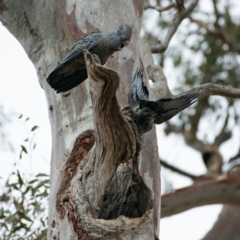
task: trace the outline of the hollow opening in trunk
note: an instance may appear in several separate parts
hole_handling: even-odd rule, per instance
[[[116,172],[104,194],[102,203],[98,219],[104,219],[106,220],[115,219],[122,215],[131,218],[139,218],[143,216],[146,211],[153,208],[153,199],[151,191],[145,184],[141,176],[135,173],[133,169],[127,166]]]

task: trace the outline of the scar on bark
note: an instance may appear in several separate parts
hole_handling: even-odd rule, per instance
[[[63,172],[63,177],[59,190],[57,194],[57,202],[56,206],[60,219],[63,219],[65,214],[66,210],[64,206],[64,203],[68,202],[69,198],[69,193],[68,195],[67,191],[70,185],[71,180],[75,175],[77,171],[77,167],[82,159],[84,158],[92,147],[95,141],[94,132],[93,130],[87,130],[78,136],[75,142],[71,153],[65,165]]]
[[[141,148],[141,141],[138,135],[136,126],[126,111],[122,111],[119,106],[116,97],[116,92],[119,86],[119,77],[117,73],[111,69],[106,68],[99,64],[99,58],[85,50],[84,54],[89,81],[90,81],[94,120],[94,130],[89,130],[81,134],[76,140],[72,151],[64,167],[62,181],[57,196],[57,202],[56,206],[60,219],[63,219],[68,210],[68,219],[73,225],[74,230],[78,236],[78,239],[115,239],[115,234],[121,231],[126,232],[130,231],[141,235],[144,227],[148,229],[146,239],[153,239],[154,233],[152,221],[153,196],[151,191],[145,184],[139,173],[138,166],[138,159]],[[135,218],[134,222],[129,218]],[[132,164],[127,164],[130,160]],[[104,221],[109,219],[113,221]]]

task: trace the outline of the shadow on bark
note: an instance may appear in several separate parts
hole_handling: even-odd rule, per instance
[[[138,135],[136,127],[131,118],[120,109],[116,97],[116,92],[119,86],[119,75],[114,71],[99,65],[97,56],[89,54],[86,50],[84,53],[86,65],[91,86],[91,95],[93,107],[94,121],[94,130],[89,130],[82,133],[76,140],[72,151],[65,165],[62,175],[62,181],[57,196],[57,201],[56,206],[60,219],[64,219],[67,211],[68,220],[72,222],[74,230],[77,234],[79,239],[116,239],[121,232],[121,239],[154,239],[152,210],[153,206],[153,197],[151,191],[145,184],[139,173],[138,166],[138,160],[141,147],[141,141]],[[105,221],[108,219],[113,219],[110,221]]]

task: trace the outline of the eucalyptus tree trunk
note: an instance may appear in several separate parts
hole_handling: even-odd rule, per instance
[[[19,41],[22,45],[36,68],[40,84],[45,91],[48,104],[52,133],[51,185],[49,209],[49,220],[48,239],[143,239],[148,240],[157,238],[159,231],[160,205],[160,168],[157,147],[155,129],[146,134],[143,138],[139,139],[134,125],[128,116],[127,105],[127,95],[136,70],[142,61],[145,67],[149,67],[151,54],[149,50],[143,50],[139,35],[140,31],[144,4],[144,0],[132,1],[83,0],[63,1],[0,0],[0,20]],[[67,94],[56,94],[46,82],[46,77],[57,65],[59,61],[69,50],[75,41],[88,34],[95,31],[110,32],[125,24],[133,26],[133,32],[129,47],[113,54],[105,66],[100,66],[89,53],[85,53],[89,79]]]

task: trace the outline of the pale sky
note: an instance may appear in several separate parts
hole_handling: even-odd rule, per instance
[[[18,42],[0,23],[0,60],[1,72],[0,105],[3,105],[7,112],[15,112],[12,116],[13,121],[10,125],[6,127],[6,132],[15,149],[15,153],[7,153],[0,150],[0,162],[1,176],[6,177],[10,172],[15,161],[26,173],[33,174],[40,172],[44,172],[49,174],[50,168],[51,144],[51,134],[45,95],[38,82],[35,68]],[[216,219],[221,209],[220,205],[201,207],[161,220],[161,232],[160,236],[161,240],[200,240],[210,228]],[[177,137],[173,135],[166,137],[163,131],[163,124],[157,130],[159,145],[159,151],[162,158],[167,160],[176,166],[195,174],[203,174],[206,170],[198,153],[185,145],[181,136]],[[33,152],[31,159],[26,155],[20,162],[18,158],[20,150],[20,145],[24,144],[23,140],[27,138],[30,131],[25,131],[30,128],[35,125],[40,126],[36,131],[35,141],[37,144],[36,151]],[[172,180],[174,189],[192,184],[190,180],[171,173],[163,168],[164,175]],[[239,129],[233,139],[239,147]],[[233,144],[229,141],[221,148],[222,152]],[[23,118],[19,120],[18,116],[23,113]],[[25,123],[24,120],[28,117],[31,119]]]

